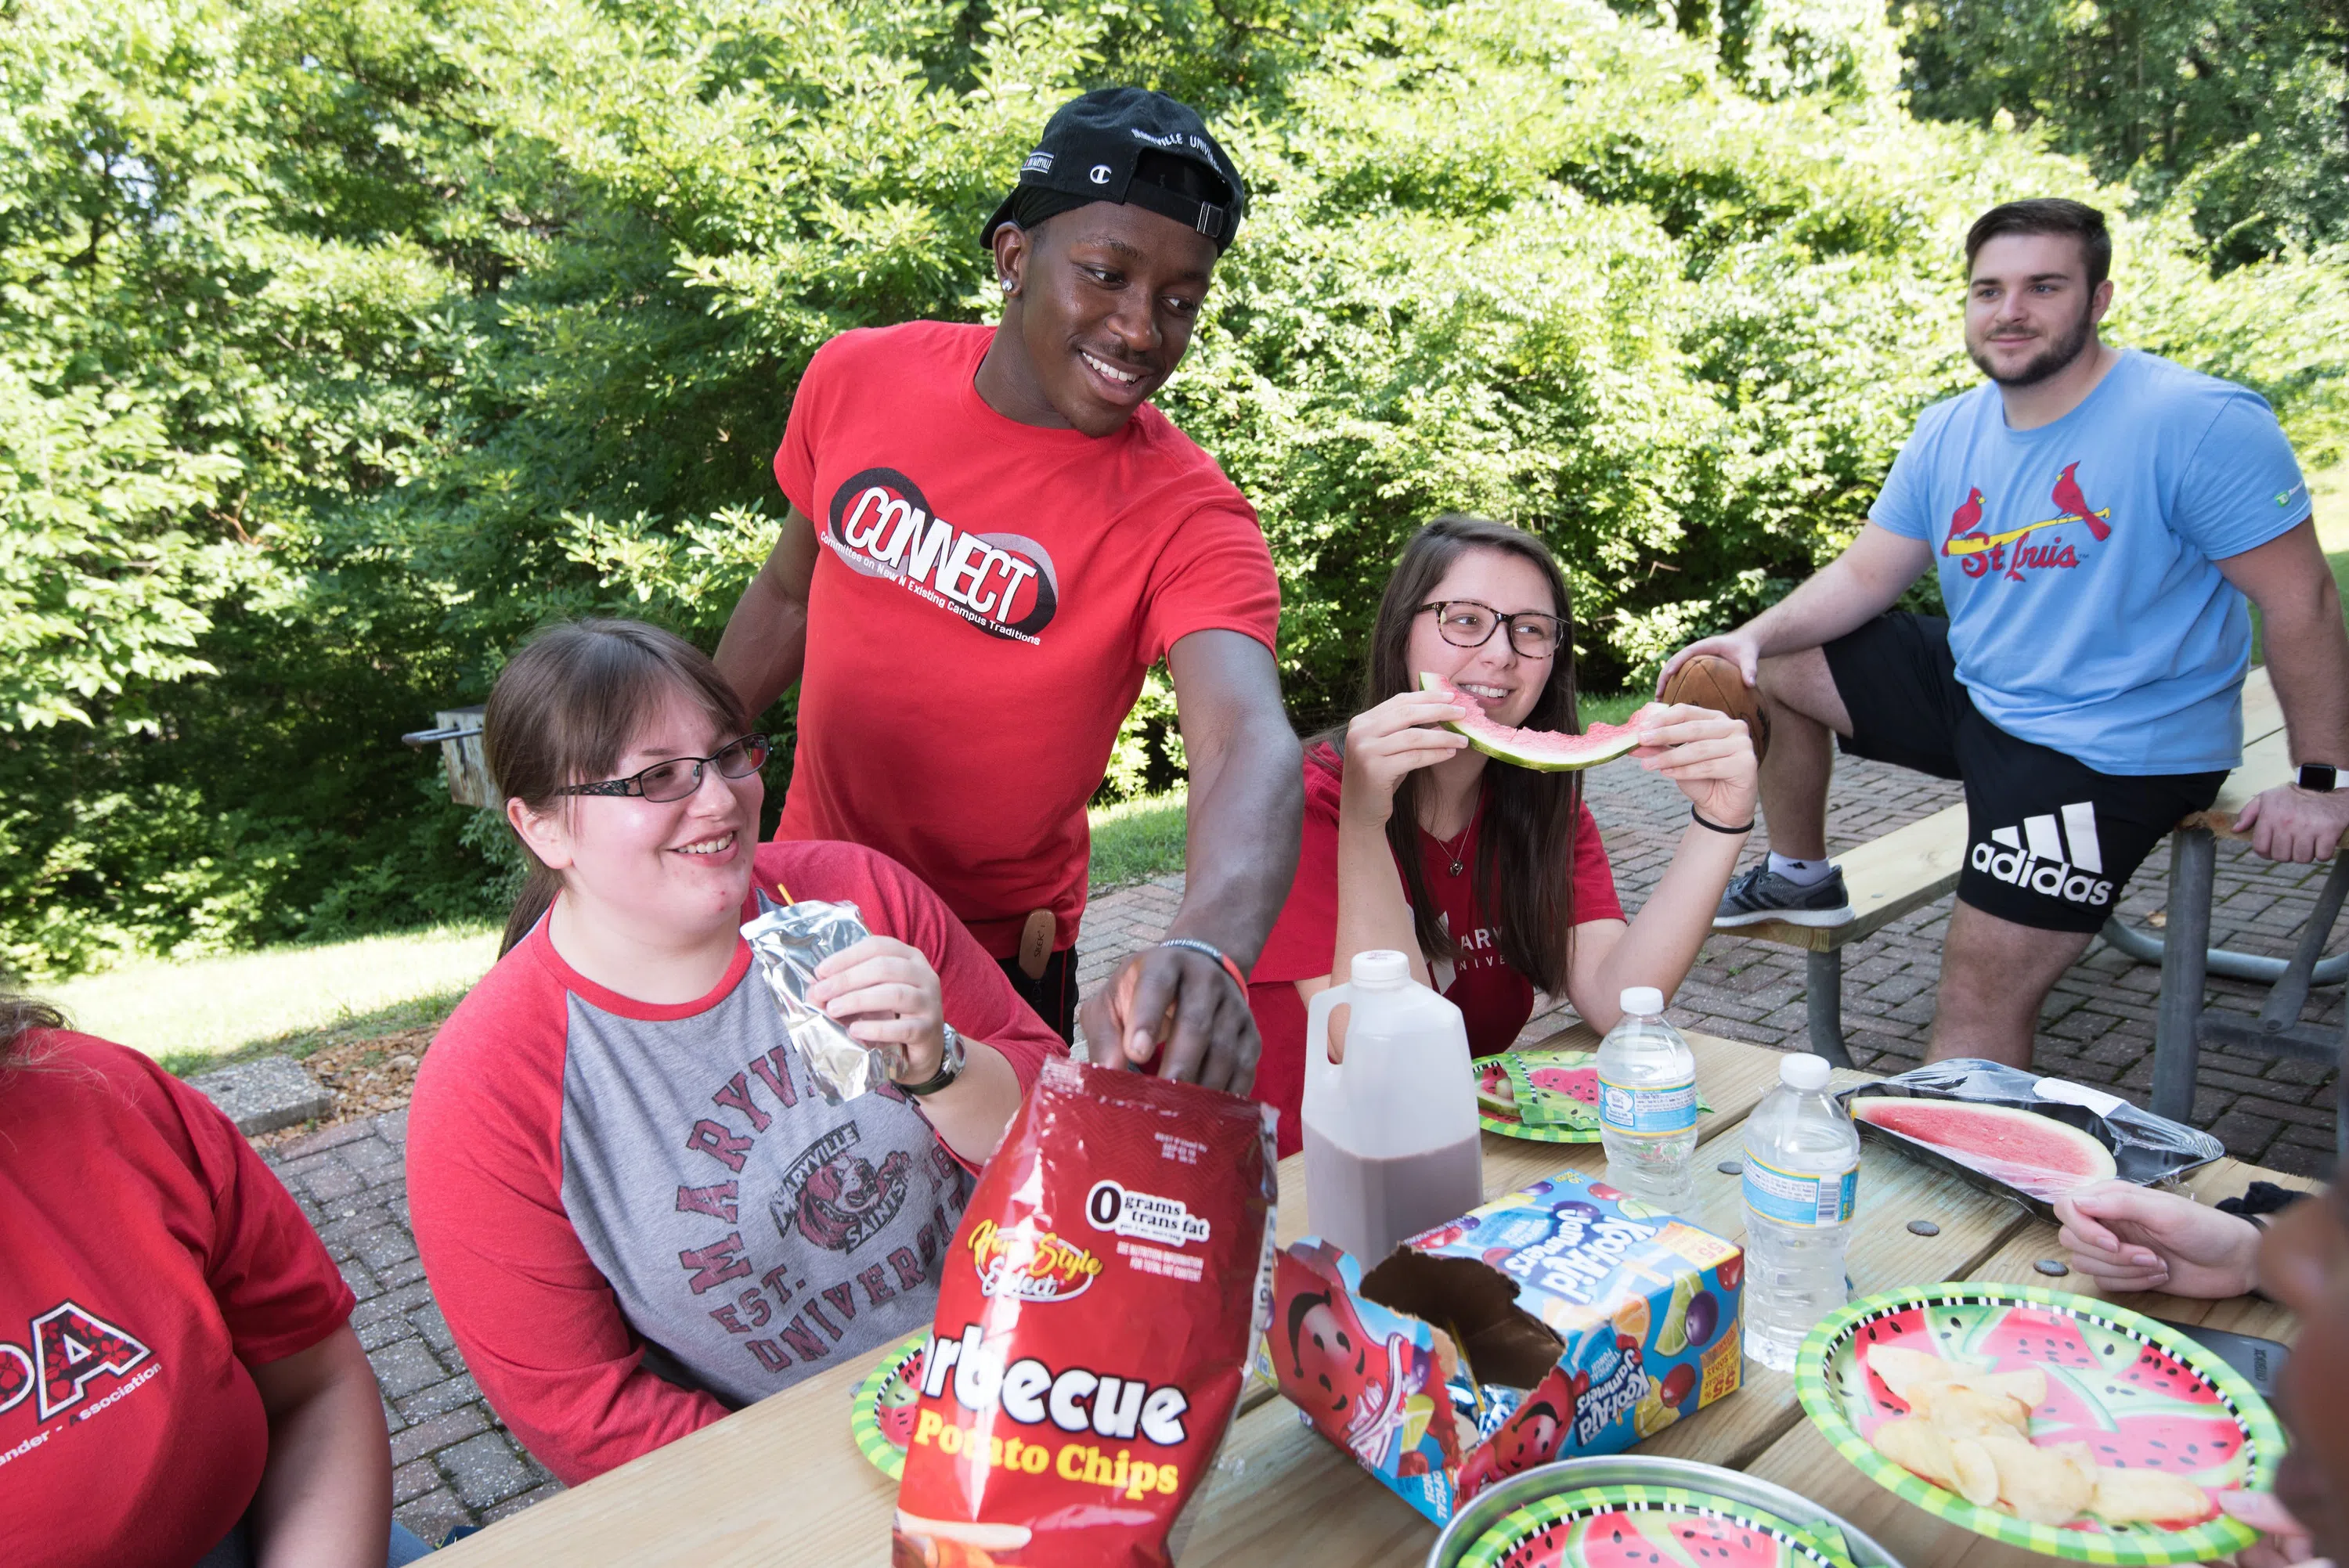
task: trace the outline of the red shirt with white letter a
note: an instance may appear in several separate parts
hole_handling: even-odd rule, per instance
[[[294,1200],[217,1108],[140,1054],[81,1034],[36,1030],[26,1043],[33,1064],[0,1074],[0,1559],[16,1568],[186,1568],[228,1534],[254,1496],[268,1450],[268,1424],[248,1368],[313,1347],[348,1318],[354,1297]]]
[[[1255,511],[1208,456],[1147,404],[1108,438],[1022,425],[991,409],[972,385],[994,331],[982,325],[920,322],[842,335],[818,351],[801,384],[774,470],[787,499],[813,522],[822,546],[813,578],[792,777],[778,838],[851,841],[883,851],[926,880],[994,957],[1012,956],[1029,912],[1052,910],[1058,947],[1072,944],[1084,901],[1090,841],[1084,812],[1148,669],[1182,636],[1210,628],[1237,631],[1274,645],[1278,585]]]

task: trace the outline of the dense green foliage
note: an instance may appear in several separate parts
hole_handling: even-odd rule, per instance
[[[2043,0],[1901,0],[1912,107],[1920,114],[1987,125],[2000,119],[2042,130],[2052,146],[2081,155],[2102,180],[2126,182],[2147,202],[2171,202],[2189,216],[2216,265],[2235,265],[2288,250],[2349,240],[2349,0],[2105,0],[2104,4],[2051,5]]]
[[[1252,177],[1258,202],[1165,406],[1257,501],[1284,577],[1283,668],[1300,723],[1343,707],[1375,593],[1400,537],[1434,511],[1476,509],[1542,531],[1572,564],[1589,685],[1634,681],[1674,644],[1761,604],[1847,539],[1918,408],[1969,382],[1955,325],[1958,236],[1979,208],[2022,192],[2116,197],[2033,135],[1912,120],[1894,95],[1899,56],[1878,10],[1831,0],[1789,14],[1746,5],[1724,37],[1618,15],[1596,0],[1396,0],[1319,13],[1258,0],[1147,0],[1009,9],[901,0],[0,0],[0,963],[74,968],[127,945],[227,944],[492,912],[501,874],[492,835],[446,803],[436,767],[394,738],[481,692],[513,642],[547,618],[597,608],[652,615],[711,645],[781,511],[767,468],[807,356],[845,326],[986,311],[977,228],[1050,109],[1083,86],[1139,79],[1201,102]],[[2213,276],[2184,216],[2125,221],[2115,335],[2257,386],[2318,459],[2349,436],[2349,279],[2338,255],[2289,256]],[[1164,689],[1120,752],[1113,790],[1166,783]]]

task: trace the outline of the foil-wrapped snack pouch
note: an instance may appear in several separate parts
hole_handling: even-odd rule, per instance
[[[883,1086],[905,1061],[903,1047],[892,1041],[873,1047],[851,1036],[846,1026],[805,1000],[819,965],[825,959],[855,944],[870,934],[854,903],[807,901],[778,905],[762,892],[758,894],[760,914],[740,928],[798,1052],[828,1103],[839,1104]]]

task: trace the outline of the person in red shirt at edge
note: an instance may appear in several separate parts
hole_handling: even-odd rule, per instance
[[[1699,707],[1676,706],[1643,723],[1636,758],[1675,782],[1692,802],[1692,822],[1645,907],[1628,925],[1578,772],[1545,773],[1493,762],[1443,724],[1473,712],[1419,687],[1422,671],[1446,676],[1502,726],[1577,731],[1568,590],[1555,558],[1533,534],[1488,520],[1447,515],[1422,528],[1405,547],[1388,583],[1372,629],[1362,713],[1306,750],[1306,810],[1297,878],[1251,979],[1250,999],[1265,1045],[1255,1096],[1278,1109],[1280,1153],[1299,1148],[1307,999],[1347,975],[1356,953],[1390,948],[1411,955],[1413,975],[1461,1007],[1474,1054],[1506,1050],[1532,1014],[1536,990],[1566,997],[1587,1023],[1604,1032],[1618,1020],[1622,989],[1653,985],[1669,998],[1695,960],[1752,821],[1757,769],[1744,725]]]
[[[1149,667],[1164,658],[1175,689],[1190,779],[1185,892],[1163,944],[1142,951],[1085,1003],[1081,1025],[1097,1063],[1158,1066],[1167,1075],[1245,1093],[1259,1047],[1243,987],[1294,865],[1299,744],[1283,713],[1274,657],[1278,585],[1255,512],[1214,461],[1147,402],[1182,362],[1218,257],[1233,238],[1247,202],[1243,181],[1195,112],[1158,93],[1122,88],[1087,94],[1058,110],[984,232],[1004,303],[999,327],[923,321],[840,335],[816,352],[799,387],[774,471],[790,505],[771,555],[733,611],[716,659],[754,715],[797,681],[797,751],[778,839],[840,838],[882,849],[928,882],[1063,1039],[1077,1038],[1075,940],[1088,885],[1086,810]]]
[[[935,894],[887,857],[855,845],[813,841],[756,843],[768,746],[709,658],[677,636],[638,622],[589,620],[541,633],[497,676],[483,716],[486,761],[531,868],[499,961],[438,1033],[418,1078],[409,1119],[408,1169],[413,1229],[434,1295],[475,1379],[510,1429],[556,1477],[574,1484],[720,1418],[728,1411],[930,1324],[940,1268],[978,1165],[993,1151],[1029,1084],[1059,1044]],[[833,1105],[810,1074],[738,928],[758,913],[754,889],[772,899],[854,903],[872,935],[822,963],[808,995],[865,1041],[905,1047],[896,1082]]]
[[[415,1562],[428,1548],[391,1521],[391,1458],[377,1382],[349,1319],[355,1298],[293,1197],[211,1101],[134,1050],[67,1029],[58,1010],[26,997],[0,996],[0,1559],[14,1568],[363,1568]]]

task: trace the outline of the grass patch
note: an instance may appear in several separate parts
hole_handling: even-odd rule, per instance
[[[1180,872],[1185,869],[1186,791],[1180,789],[1092,809],[1088,813],[1092,841],[1090,886],[1098,889],[1126,885],[1164,874]]]
[[[1621,725],[1636,709],[1655,699],[1652,692],[1636,690],[1611,694],[1593,693],[1578,693],[1577,715],[1585,727],[1597,723]]]
[[[2308,479],[2316,532],[2345,604],[2349,604],[2349,463],[2344,463]]]
[[[293,1030],[217,1050],[185,1049],[162,1051],[157,1058],[165,1070],[185,1078],[258,1057],[283,1055],[300,1060],[333,1047],[371,1041],[409,1031],[435,1031],[462,999],[470,986],[461,986],[412,998],[368,1012],[353,1014],[331,1025]],[[423,1047],[420,1037],[413,1047],[419,1055]]]
[[[212,1063],[270,1050],[299,1055],[366,1028],[380,1033],[414,1026],[431,1008],[442,1014],[492,965],[499,935],[494,927],[468,924],[326,944],[291,946],[185,961],[147,960],[46,988],[43,994],[65,1009],[78,1027],[142,1051],[178,1071],[197,1070]]]

